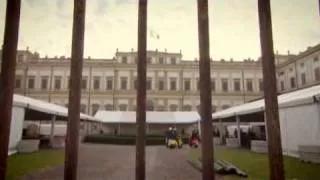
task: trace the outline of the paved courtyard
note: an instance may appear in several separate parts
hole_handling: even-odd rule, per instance
[[[81,144],[79,151],[79,158],[78,179],[83,180],[95,179],[96,180],[103,180],[107,179],[112,180],[134,180],[135,170],[135,146],[98,145],[94,144]],[[196,180],[201,179],[201,173],[186,162],[187,154],[189,148],[186,146],[182,149],[169,150],[162,146],[148,146],[146,150],[146,175],[148,180]],[[28,175],[23,179],[28,180],[59,180],[63,179],[63,166],[62,166]]]

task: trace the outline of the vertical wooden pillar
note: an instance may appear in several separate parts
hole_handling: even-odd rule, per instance
[[[270,0],[258,0],[259,23],[260,27],[260,36],[262,57],[264,89],[265,109],[266,118],[267,122],[268,146],[269,159],[270,179],[280,180],[284,179],[284,173],[283,160],[280,129],[278,103],[277,96],[275,64],[275,60],[273,47],[272,26],[271,13],[270,4]]]
[[[71,70],[70,86],[69,97],[68,118],[67,133],[66,142],[65,159],[64,180],[77,180],[78,153],[79,135],[80,111],[81,89],[81,85],[83,62],[84,33],[85,29],[85,14],[86,0],[74,0],[73,25],[71,63],[70,72]]]
[[[137,100],[136,105],[137,103],[136,116],[136,157],[136,167],[135,180],[145,180],[145,146],[146,142],[145,138],[146,130],[146,87],[146,65],[147,31],[147,0],[139,0],[138,19],[138,52],[137,75],[137,85],[138,83],[137,92]]]
[[[198,0],[198,28],[199,50],[199,55],[200,59],[199,63],[200,69],[199,68],[200,76],[200,102],[201,126],[202,130],[201,134],[202,138],[202,165],[203,169],[202,174],[202,180],[214,180],[213,159],[213,135],[212,120],[211,87],[211,74],[210,70],[211,62],[210,64],[209,41],[209,29],[208,6],[208,0]]]
[[[320,0],[318,0],[318,6],[319,10],[318,8],[319,12],[319,17],[320,15]]]
[[[11,122],[12,113],[13,95],[15,76],[17,47],[20,16],[21,0],[7,0],[6,15],[4,35],[4,39],[2,49],[1,79],[0,80],[0,143],[0,179],[5,179],[6,175],[7,164],[8,152],[9,141]]]

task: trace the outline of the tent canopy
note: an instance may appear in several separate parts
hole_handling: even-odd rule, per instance
[[[199,113],[195,111],[193,112],[177,112],[151,111],[147,111],[146,114],[146,121],[147,123],[158,124],[172,124],[170,123],[183,124],[194,123],[200,119]],[[105,123],[136,123],[136,112],[134,111],[98,111],[94,117],[98,119]]]
[[[279,108],[284,108],[292,106],[298,106],[300,105],[314,103],[314,100],[319,98],[320,92],[320,85],[317,85],[312,87],[295,91],[283,94],[278,96],[278,100]],[[264,111],[265,107],[265,103],[263,98],[260,100],[256,101],[229,108],[225,110],[219,111],[215,113],[212,114],[213,119],[220,119],[227,118],[233,116],[249,114]]]
[[[24,96],[20,95],[14,94],[13,101],[13,105],[26,108],[26,118],[30,118],[30,120],[36,120],[36,116],[42,119],[46,119],[50,120],[51,119],[51,115],[55,115],[58,117],[56,118],[61,118],[66,119],[68,115],[68,109],[62,106],[61,106],[51,103],[39,100]],[[98,121],[97,119],[91,116],[84,114],[80,113],[80,119],[83,120],[94,121]]]

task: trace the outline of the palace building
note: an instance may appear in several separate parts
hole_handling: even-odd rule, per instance
[[[136,102],[137,52],[133,50],[126,52],[117,50],[114,57],[110,59],[95,59],[90,57],[84,58],[82,83],[81,112],[93,115],[99,110],[107,110],[130,111],[135,110],[136,106]],[[198,110],[200,106],[199,81],[199,62],[197,59],[193,60],[183,60],[181,51],[177,53],[164,51],[147,51],[147,111],[193,111]],[[17,64],[15,86],[15,93],[20,94],[66,106],[68,106],[69,80],[70,78],[70,58],[62,56],[60,57],[42,57],[36,52],[33,53],[28,50],[19,50],[17,56]],[[262,73],[260,60],[247,59],[242,61],[228,60],[223,59],[219,60],[212,60],[211,74],[212,82],[211,86],[212,90],[212,110],[213,112],[250,101],[261,98],[263,94]],[[309,48],[305,51],[297,55],[283,55],[275,54],[276,60],[278,84],[278,88],[280,92],[284,92],[316,84],[320,81],[320,64],[319,66],[320,45]]]

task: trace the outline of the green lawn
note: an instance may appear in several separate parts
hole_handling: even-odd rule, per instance
[[[64,151],[62,150],[40,150],[39,152],[24,154],[16,154],[9,157],[8,164],[7,179],[10,180],[15,180],[22,176],[23,176],[32,172],[38,171],[41,169],[47,168],[61,164],[63,164],[64,158]]]
[[[268,178],[269,171],[268,166],[268,159],[267,154],[254,153],[248,150],[242,149],[235,149],[219,148],[215,148],[215,158],[224,160],[228,161],[247,173],[249,177],[248,179],[263,180]],[[313,180],[320,179],[320,165],[301,162],[299,159],[287,157],[284,157],[285,173],[286,179],[307,180]],[[188,155],[188,159],[192,161],[197,160],[200,156],[200,152],[197,148],[196,150],[191,150]],[[239,179],[241,178],[234,177],[226,177],[224,178],[230,180],[233,179]]]

